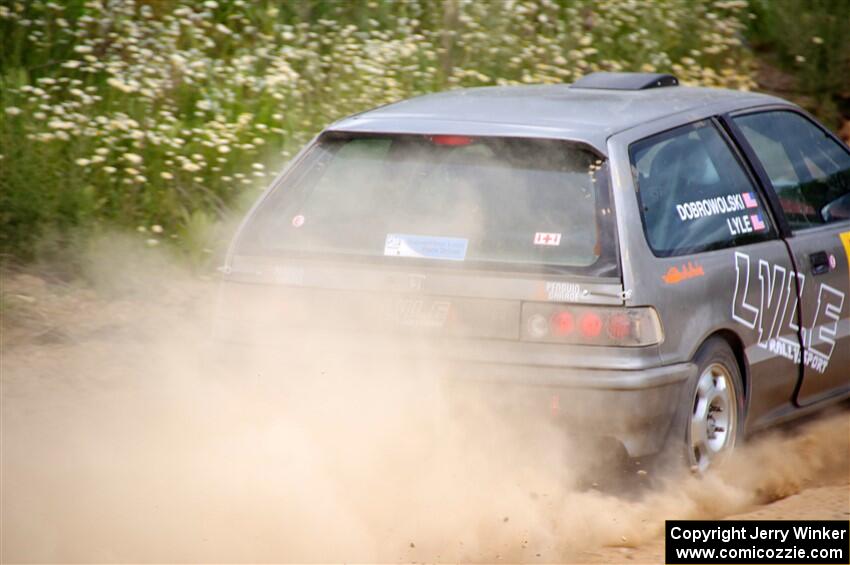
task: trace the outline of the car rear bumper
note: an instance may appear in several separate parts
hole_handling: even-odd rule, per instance
[[[591,362],[579,356],[548,357],[529,351],[529,344],[504,344],[500,347],[466,344],[460,349],[453,349],[448,342],[443,347],[420,350],[403,348],[390,350],[371,342],[362,336],[349,338],[345,349],[337,338],[312,339],[303,335],[293,339],[246,349],[231,341],[224,347],[216,347],[214,356],[220,361],[235,355],[235,367],[245,367],[244,361],[260,356],[280,367],[298,366],[300,360],[307,359],[307,365],[324,370],[326,358],[344,371],[356,374],[359,367],[384,365],[408,374],[417,372],[405,370],[417,366],[437,382],[440,395],[472,397],[505,412],[544,415],[570,430],[589,430],[591,435],[613,438],[620,441],[632,457],[650,455],[662,449],[682,399],[683,387],[697,369],[692,363],[630,368],[597,368],[564,366],[571,361]],[[536,365],[518,362],[521,357],[548,363]],[[628,363],[629,357],[613,356],[609,360]],[[511,345],[518,351],[511,355]]]
[[[633,457],[649,455],[661,451],[669,434],[671,425],[682,401],[682,394],[686,381],[698,370],[693,363],[685,363],[638,370],[602,370],[525,366],[521,367],[481,363],[455,363],[449,368],[450,379],[444,384],[447,390],[462,390],[464,394],[473,393],[484,399],[492,398],[495,405],[513,404],[516,409],[549,412],[550,417],[568,428],[585,430],[596,436],[612,437],[619,441]]]

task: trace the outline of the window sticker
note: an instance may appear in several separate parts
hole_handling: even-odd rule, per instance
[[[766,225],[760,213],[750,215],[734,216],[726,219],[727,226],[731,235],[737,235],[763,231],[766,229]]]
[[[761,213],[757,211],[760,207],[754,192],[744,192],[699,200],[691,201],[676,205],[676,210],[680,220],[684,222],[716,216],[726,216],[726,222],[730,235],[734,236],[762,231],[768,228]]]
[[[689,261],[687,264],[681,266],[681,269],[677,267],[672,267],[662,276],[662,280],[667,284],[678,284],[686,280],[704,276],[705,274],[703,267],[699,264],[695,264]]]
[[[742,194],[743,200],[747,208],[758,208],[759,205],[757,200],[752,192],[746,192]]]
[[[556,233],[536,232],[533,241],[534,245],[551,246],[559,246],[561,239],[561,233]]]
[[[465,259],[469,240],[462,238],[402,234],[387,234],[385,242],[384,256],[390,256],[462,261]]]
[[[698,219],[710,217],[717,215],[724,215],[746,210],[753,207],[758,207],[758,201],[754,198],[752,193],[741,193],[737,194],[731,194],[698,200],[676,205],[676,210],[682,222]]]

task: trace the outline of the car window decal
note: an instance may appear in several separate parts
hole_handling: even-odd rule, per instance
[[[533,241],[533,245],[546,246],[559,246],[561,241],[561,233],[540,232],[536,232]]]
[[[465,259],[468,246],[468,240],[464,238],[402,234],[391,234],[386,235],[384,252],[385,256],[421,258],[460,261]]]
[[[676,210],[682,222],[686,221],[737,212],[746,209],[747,205],[742,194],[731,194],[723,196],[718,196],[710,198],[691,201],[676,205]]]

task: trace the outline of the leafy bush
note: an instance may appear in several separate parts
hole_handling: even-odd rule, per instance
[[[421,93],[460,86],[571,81],[588,72],[599,70],[674,71],[685,83],[750,88],[748,51],[740,43],[749,10],[742,0],[502,0],[491,2],[447,0],[373,0],[365,4],[319,0],[295,2],[282,6],[260,1],[194,1],[72,0],[63,4],[33,0],[0,7],[0,252],[32,255],[35,242],[49,232],[61,240],[76,229],[113,224],[143,231],[151,246],[172,239],[186,247],[197,245],[196,227],[224,214],[244,191],[265,186],[294,151],[326,124],[345,115]]]
[[[842,111],[838,104],[844,104],[843,115],[850,117],[850,0],[784,0],[779,4],[769,0],[753,0],[750,36],[758,49],[768,50],[775,55],[776,63],[795,78],[793,88],[789,95],[799,97],[799,102],[832,126],[838,127]]]

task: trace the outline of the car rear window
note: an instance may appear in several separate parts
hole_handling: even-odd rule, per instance
[[[608,203],[607,167],[598,156],[574,144],[549,140],[441,136],[412,136],[328,137],[321,139],[263,202],[243,232],[239,252],[254,254],[302,254],[385,261],[475,265],[547,266],[592,271],[597,275],[616,266],[613,256],[613,224]]]

